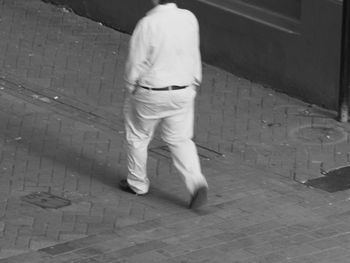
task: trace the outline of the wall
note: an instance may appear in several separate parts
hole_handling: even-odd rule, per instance
[[[245,77],[304,100],[331,109],[338,109],[338,89],[341,30],[341,16],[342,2],[338,0],[197,0],[179,0],[179,6],[187,8],[194,12],[198,17],[201,28],[201,45],[203,58],[208,63]],[[69,6],[77,13],[91,18],[124,32],[131,32],[136,22],[151,6],[150,1],[144,0],[44,0]]]

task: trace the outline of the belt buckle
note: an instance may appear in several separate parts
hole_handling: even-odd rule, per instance
[[[168,86],[168,90],[172,91],[173,90],[173,86]]]

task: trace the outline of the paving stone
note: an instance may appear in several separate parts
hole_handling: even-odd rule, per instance
[[[133,256],[128,258],[127,261],[131,263],[143,262],[146,263],[165,262],[168,258],[160,254],[156,251],[152,251],[148,252]]]

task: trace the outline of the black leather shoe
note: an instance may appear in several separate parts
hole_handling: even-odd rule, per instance
[[[132,194],[139,195],[141,196],[146,194],[147,193],[143,194],[139,194],[134,191],[129,185],[126,179],[122,179],[119,183],[119,185],[120,189],[124,191]]]
[[[203,205],[207,202],[207,187],[203,186],[197,189],[192,197],[189,207],[189,208],[194,209],[198,208]]]

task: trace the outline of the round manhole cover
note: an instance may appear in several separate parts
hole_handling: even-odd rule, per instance
[[[322,126],[318,126],[312,125],[314,126],[303,126],[291,131],[291,136],[295,139],[303,143],[308,144],[335,144],[344,141],[347,137],[347,133],[338,127]]]

